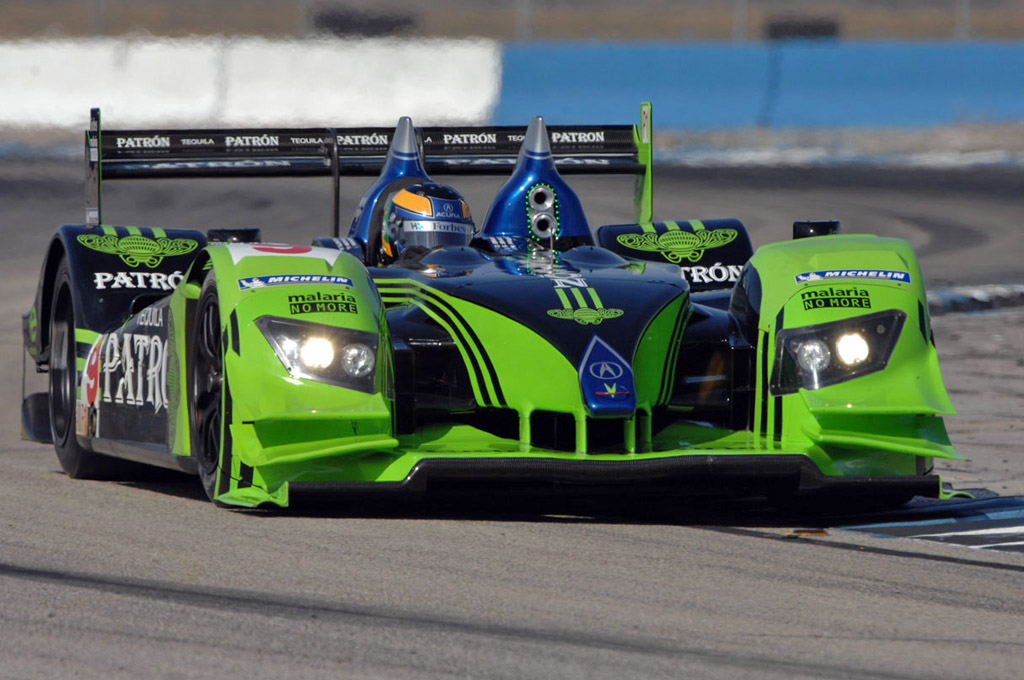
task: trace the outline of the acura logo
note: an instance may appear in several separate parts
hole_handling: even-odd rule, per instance
[[[604,361],[591,364],[588,371],[592,377],[601,380],[615,380],[619,378],[623,375],[624,371],[623,367],[617,362]]]

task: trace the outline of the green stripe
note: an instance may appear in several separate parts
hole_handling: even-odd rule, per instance
[[[595,288],[591,287],[587,289],[593,302],[595,309],[603,309],[604,305],[599,297]]]
[[[457,337],[456,333],[447,320],[442,317],[421,300],[417,299],[409,291],[402,291],[404,296],[400,297],[382,294],[382,300],[386,302],[391,301],[402,303],[409,303],[419,308],[447,332],[455,344],[466,366],[475,399],[480,406],[489,406],[484,398],[476,377],[476,372],[472,366],[469,353]],[[481,371],[482,374],[486,375],[486,371]]]
[[[570,302],[563,289],[555,288],[555,291],[560,299],[564,309],[568,310],[572,310],[572,306]]]
[[[689,220],[690,225],[694,231],[705,230],[705,226],[701,220],[693,219]]]
[[[432,301],[430,297],[435,295],[437,299],[454,307],[451,300],[447,296],[416,281],[408,279],[383,279],[374,281],[382,298],[388,294],[388,300],[399,302],[409,301],[394,296],[417,296],[427,301]],[[466,325],[453,315],[442,309],[450,324],[458,329],[469,345],[467,352],[475,359],[476,366],[483,377],[485,387],[489,394],[492,403],[488,404],[482,399],[478,398],[478,402],[484,406],[489,405],[500,406],[498,395],[498,390],[492,378],[496,379],[487,368],[487,363],[483,357],[483,351],[474,340]],[[471,378],[475,379],[474,367],[469,363],[469,355],[464,355]],[[415,290],[411,290],[389,288],[389,285],[413,285]],[[456,344],[460,344],[455,333],[451,331],[449,326],[449,333]]]
[[[166,233],[164,229],[158,228],[152,228],[153,238],[166,238]]]
[[[671,394],[670,376],[672,375],[672,356],[681,323],[681,313],[676,319],[670,337],[670,343],[667,349],[660,387],[655,405],[661,405],[668,401]]]
[[[656,233],[656,228],[654,224],[650,222],[646,222],[639,225],[644,233]]]
[[[663,223],[665,224],[667,230],[680,230],[678,223],[674,221],[667,221]]]
[[[137,227],[132,226],[128,226],[127,229],[129,235],[134,236],[141,236],[141,229]]]
[[[93,344],[100,336],[100,334],[87,329],[75,328],[75,342]]]
[[[112,226],[104,225],[100,228],[102,228],[104,235],[109,235],[116,236],[118,231]]]
[[[674,384],[683,334],[693,310],[688,299],[684,298],[681,308],[681,313],[676,322],[671,337],[667,360],[657,403],[664,404],[670,399]]]
[[[83,357],[76,357],[76,361],[77,369],[79,372],[83,371],[88,358]]]
[[[588,306],[584,298],[582,293],[579,289],[574,287],[571,290],[574,297],[576,301],[580,308],[587,308]]]
[[[468,330],[460,321],[442,308],[437,314],[443,314],[451,326],[457,328],[465,340],[467,346],[462,346],[458,339],[458,335],[449,327],[448,331],[453,340],[459,345],[464,353],[464,360],[473,382],[477,382],[475,367],[483,378],[483,385],[477,385],[476,389],[479,393],[478,402],[481,406],[500,406],[495,386],[482,355],[481,349],[477,346]],[[428,313],[425,305],[432,300],[427,296],[420,294],[422,301],[418,300],[413,303]],[[486,389],[487,394],[483,395]]]

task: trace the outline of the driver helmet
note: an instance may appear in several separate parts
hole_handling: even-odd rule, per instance
[[[390,196],[384,212],[381,236],[380,260],[384,265],[393,262],[405,251],[411,248],[423,252],[441,246],[467,246],[474,235],[475,227],[467,203],[458,192],[447,186],[428,181],[413,184],[396,192]]]

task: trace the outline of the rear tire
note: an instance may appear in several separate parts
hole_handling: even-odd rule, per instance
[[[79,445],[76,433],[76,418],[78,379],[74,313],[69,270],[66,259],[59,265],[56,273],[50,321],[49,398],[49,413],[53,442],[61,467],[68,476],[75,479],[93,479],[109,477],[123,472],[125,468],[119,461],[95,453]]]
[[[211,271],[204,283],[193,321],[190,340],[189,395],[189,414],[192,454],[196,459],[198,471],[203,488],[210,499],[215,500],[217,479],[220,470],[223,433],[224,384],[222,334],[216,280]]]

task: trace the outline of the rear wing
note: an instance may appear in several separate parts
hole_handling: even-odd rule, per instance
[[[340,236],[339,189],[341,176],[377,176],[383,168],[394,129],[377,127],[345,128],[294,128],[102,130],[99,109],[93,108],[86,136],[87,184],[86,224],[102,224],[102,182],[108,180],[168,178],[213,178],[323,176],[331,178],[333,190],[332,234]],[[637,222],[651,221],[651,104],[641,104],[641,125],[555,126],[548,127],[555,164],[561,174],[623,174],[636,176],[635,207]],[[417,140],[427,173],[431,175],[498,175],[511,173],[527,128],[523,126],[461,127],[416,127]]]

